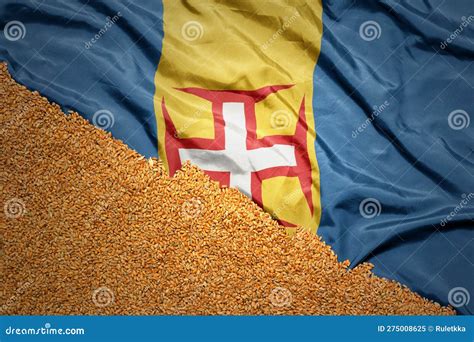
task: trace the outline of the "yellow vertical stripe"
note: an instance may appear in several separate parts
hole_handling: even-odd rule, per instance
[[[220,90],[253,90],[272,85],[295,84],[291,88],[277,92],[255,106],[258,138],[274,135],[292,135],[295,131],[299,109],[304,97],[306,121],[308,125],[307,138],[307,147],[311,162],[312,171],[314,212],[310,212],[298,181],[293,177],[277,177],[264,180],[262,187],[264,208],[280,219],[303,226],[315,231],[319,223],[321,212],[319,189],[319,172],[315,154],[314,142],[316,137],[312,105],[313,83],[313,73],[319,53],[322,33],[322,6],[320,1],[279,0],[269,1],[256,0],[234,1],[180,1],[164,0],[164,37],[161,57],[155,79],[156,90],[155,99],[155,111],[157,119],[160,158],[167,161],[164,145],[165,127],[161,104],[163,97],[171,118],[180,136],[184,138],[214,138],[211,103],[193,95],[175,89],[193,87]]]

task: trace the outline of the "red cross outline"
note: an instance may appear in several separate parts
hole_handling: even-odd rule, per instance
[[[307,147],[307,134],[308,128],[305,116],[305,98],[303,97],[300,107],[296,129],[294,135],[278,135],[266,136],[259,139],[256,134],[256,125],[255,104],[263,100],[268,96],[281,90],[290,88],[294,85],[278,85],[276,86],[267,86],[253,91],[237,90],[211,90],[199,88],[175,88],[176,90],[195,95],[211,102],[214,121],[214,139],[202,138],[180,138],[166,107],[164,96],[161,103],[165,124],[165,150],[168,162],[170,175],[174,174],[182,165],[179,153],[179,149],[199,149],[211,151],[217,151],[224,150],[225,140],[224,128],[225,124],[222,111],[223,103],[233,102],[244,103],[245,123],[247,132],[246,145],[247,150],[274,146],[278,144],[294,146],[296,166],[283,166],[273,167],[251,173],[251,195],[253,200],[263,208],[262,193],[262,184],[263,180],[279,176],[292,177],[298,177],[300,185],[311,213],[313,216],[314,208],[312,196],[312,170]],[[204,170],[212,179],[220,182],[224,186],[229,186],[230,180],[230,173],[225,171],[214,171]],[[281,223],[287,226],[296,226],[293,224],[280,220]]]

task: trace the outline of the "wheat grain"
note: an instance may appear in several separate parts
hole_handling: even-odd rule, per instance
[[[58,106],[13,81],[7,71],[6,64],[0,66],[1,160],[1,205],[12,199],[20,199],[25,211],[15,217],[1,216],[1,256],[0,294],[1,314],[140,314],[326,314],[334,315],[381,314],[454,314],[453,310],[423,298],[400,284],[372,275],[370,264],[363,264],[350,271],[348,261],[340,263],[332,250],[317,237],[301,230],[291,237],[266,213],[235,189],[221,188],[195,167],[186,165],[171,178],[167,176],[160,160],[147,160],[105,132],[94,127],[76,113],[65,115]]]

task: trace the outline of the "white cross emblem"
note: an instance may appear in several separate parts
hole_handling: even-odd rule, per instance
[[[244,102],[224,102],[222,105],[222,111],[224,123],[225,145],[224,150],[185,149],[180,147],[179,152],[179,156],[182,163],[187,159],[204,170],[211,171],[222,171],[230,173],[230,186],[235,187],[251,198],[251,176],[252,172],[257,172],[269,168],[284,166],[296,166],[296,162],[294,146],[290,145],[276,144],[270,147],[263,147],[249,150],[246,148],[247,142],[247,133],[244,106]]]

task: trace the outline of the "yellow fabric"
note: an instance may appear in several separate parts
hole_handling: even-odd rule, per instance
[[[196,96],[179,91],[174,88],[195,87],[219,90],[253,90],[270,85],[296,84],[291,88],[271,95],[256,105],[257,127],[257,138],[270,135],[294,135],[300,105],[304,96],[308,128],[307,145],[312,167],[314,215],[311,215],[297,178],[279,177],[264,180],[262,186],[264,209],[283,220],[316,231],[319,224],[321,212],[319,185],[319,174],[314,145],[316,136],[312,107],[313,73],[320,49],[322,30],[322,5],[320,1],[285,1],[281,0],[269,1],[256,0],[234,1],[186,1],[164,0],[164,37],[161,58],[155,78],[156,91],[155,98],[155,111],[157,120],[159,153],[162,159],[167,162],[164,146],[164,136],[165,128],[161,104],[164,96],[169,114],[181,137],[214,138],[211,103]],[[284,120],[282,127],[275,129],[275,119]]]

